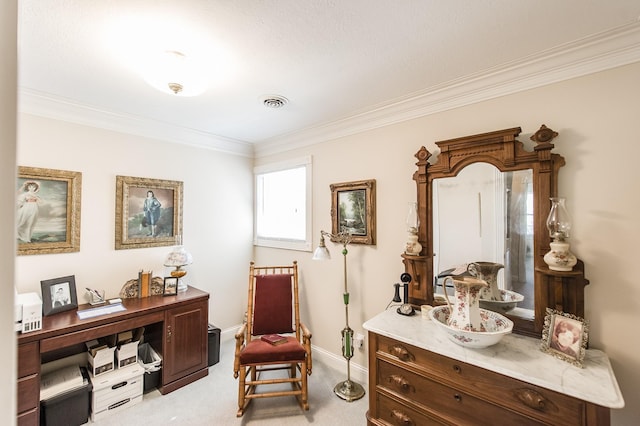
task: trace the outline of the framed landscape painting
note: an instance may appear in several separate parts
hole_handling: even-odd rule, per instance
[[[126,249],[165,246],[170,246],[176,244],[176,237],[182,234],[182,221],[183,183],[178,181],[122,176],[116,176],[116,182],[115,249]]]
[[[331,209],[332,225],[332,234],[336,235],[342,232],[347,232],[352,236],[351,243],[375,245],[376,228],[375,197],[376,180],[367,180],[333,184],[330,185],[332,197]]]
[[[23,255],[79,252],[80,246],[81,172],[28,167],[19,167],[16,188],[16,217],[17,255]]]

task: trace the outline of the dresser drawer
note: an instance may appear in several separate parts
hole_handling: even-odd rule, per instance
[[[404,405],[382,394],[378,393],[376,396],[378,412],[376,418],[394,426],[401,426],[446,425],[448,424],[430,417],[418,411]]]
[[[382,361],[378,361],[378,389],[382,392],[388,392],[412,405],[421,412],[426,412],[444,419],[453,424],[486,425],[495,425],[497,420],[503,425],[533,425],[540,424],[538,421],[524,417],[501,407],[488,403],[484,400],[458,390],[405,370],[395,365]]]
[[[580,400],[542,388],[446,357],[379,335],[377,350],[377,357],[442,383],[498,405],[506,407],[549,424],[560,425],[585,423],[585,403]]]
[[[17,361],[18,365],[18,378],[39,373],[40,365],[40,356],[38,342],[32,342],[30,343],[22,344],[18,345],[18,357]]]

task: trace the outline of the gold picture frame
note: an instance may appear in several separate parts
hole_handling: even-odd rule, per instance
[[[80,172],[20,166],[18,170],[16,199],[17,203],[16,228],[17,246],[17,255],[48,254],[76,252],[80,251],[80,222],[82,174]]]
[[[542,335],[542,342],[541,347],[542,351],[550,354],[555,357],[582,368],[582,366],[588,341],[588,331],[589,325],[588,321],[572,314],[566,313],[552,309],[546,307],[546,313]]]
[[[123,176],[116,176],[115,250],[176,245],[177,236],[182,235],[182,224],[183,182],[179,181]]]
[[[330,185],[332,201],[331,206],[332,230],[332,235],[337,235],[344,230],[348,232],[352,235],[351,243],[373,245],[375,245],[376,233],[376,183],[375,179],[365,180],[333,184]],[[333,238],[332,241],[336,242]]]

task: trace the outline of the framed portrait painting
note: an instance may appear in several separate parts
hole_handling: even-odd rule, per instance
[[[541,349],[545,352],[570,363],[581,367],[583,362],[588,341],[588,321],[574,315],[547,308],[542,335],[542,340]]]
[[[375,179],[358,181],[334,184],[330,185],[332,200],[331,206],[332,228],[332,234],[336,235],[346,231],[352,235],[351,243],[375,245],[376,229],[375,195],[376,183]]]
[[[79,252],[80,245],[81,172],[77,172],[21,166],[18,170],[18,175],[16,187],[16,201],[17,211],[16,215],[17,255],[23,255]]]
[[[41,281],[41,286],[43,306],[43,315],[46,316],[78,308],[75,280],[74,275]]]
[[[175,181],[125,176],[116,176],[115,249],[124,249],[167,246],[176,244],[176,237],[182,234],[182,222],[183,182]]]

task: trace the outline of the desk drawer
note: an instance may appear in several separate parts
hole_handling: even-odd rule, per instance
[[[39,425],[39,408],[35,408],[27,412],[21,413],[17,416],[17,426],[35,426]]]
[[[454,388],[441,384],[405,370],[392,364],[382,361],[378,361],[378,382],[379,389],[393,394],[398,398],[405,399],[408,403],[413,404],[421,411],[428,412],[448,420],[454,424],[485,425],[495,425],[498,418],[502,425],[535,425],[539,423],[498,406],[489,403],[484,400]]]
[[[580,400],[514,379],[403,343],[381,336],[378,340],[377,356],[404,369],[410,370],[442,383],[498,405],[509,408],[547,423],[557,425],[585,423],[585,403]]]
[[[18,378],[19,378],[39,373],[40,367],[40,355],[38,342],[32,342],[30,343],[22,344],[18,345]]]
[[[38,374],[32,375],[18,379],[17,388],[17,399],[18,401],[17,412],[20,413],[33,409],[39,406],[40,381]]]

